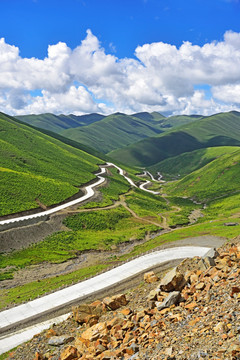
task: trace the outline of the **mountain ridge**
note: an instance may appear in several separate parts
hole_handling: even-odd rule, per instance
[[[58,115],[48,114],[17,116],[17,119],[39,128],[43,128],[57,133],[63,136],[91,147],[101,152],[107,153],[112,150],[126,146],[147,137],[154,136],[171,128],[195,121],[199,118],[195,116],[186,116],[188,115],[167,118],[156,112],[150,113],[144,112],[128,115],[118,112],[107,116],[96,114],[90,114],[81,116],[69,115]]]
[[[122,162],[127,158],[130,166],[151,166],[167,158],[179,155],[184,152],[188,152],[203,148],[218,146],[240,146],[240,112],[230,112],[228,113],[221,113],[208,117],[200,118],[199,120],[186,125],[183,125],[175,129],[170,130],[155,137],[148,138],[123,148],[111,151],[108,155],[114,159]]]

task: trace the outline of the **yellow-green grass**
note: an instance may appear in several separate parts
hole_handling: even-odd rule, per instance
[[[98,170],[97,164],[105,162],[100,159],[85,152],[65,144],[21,123],[10,117],[0,113],[0,160],[1,166],[0,173],[1,177],[0,188],[0,216],[39,207],[34,199],[39,198],[40,202],[46,205],[51,205],[62,201],[78,192],[81,185],[95,178],[94,171]]]
[[[37,198],[46,206],[58,203],[70,197],[80,190],[68,183],[34,174],[12,170],[4,168],[0,168],[0,172],[1,176],[0,181],[1,194],[0,199],[0,214],[3,215],[32,209],[38,206],[35,200]]]
[[[127,204],[138,216],[143,217],[149,216],[153,217],[157,220],[161,221],[161,216],[158,215],[158,214],[170,209],[170,208],[165,201],[160,195],[155,195],[144,191],[139,189],[133,189],[132,191],[127,194],[126,195],[126,200]]]

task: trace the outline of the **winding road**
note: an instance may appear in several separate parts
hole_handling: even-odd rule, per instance
[[[128,177],[124,174],[124,170],[118,166],[112,163],[108,162],[107,161],[106,165],[101,166],[101,171],[95,175],[97,176],[96,182],[85,187],[86,194],[76,199],[55,207],[51,209],[40,212],[34,214],[17,217],[12,218],[0,221],[0,225],[12,224],[17,222],[44,217],[62,210],[68,207],[81,203],[86,200],[90,199],[94,194],[94,188],[102,184],[106,180],[102,175],[106,173],[106,167],[114,167],[118,170],[120,175],[124,177],[129,183],[133,188],[138,186]],[[146,183],[140,185],[140,188],[145,191],[155,194],[159,194],[158,193],[144,188],[150,182],[148,181],[144,182]]]

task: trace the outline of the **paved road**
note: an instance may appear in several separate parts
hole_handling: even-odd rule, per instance
[[[21,216],[8,219],[0,221],[0,226],[2,225],[9,224],[26,220],[47,216],[57,212],[71,206],[82,203],[82,202],[91,198],[94,194],[94,188],[98,186],[104,182],[105,178],[101,176],[106,172],[106,167],[114,167],[118,170],[120,175],[121,175],[129,182],[132,187],[138,187],[130,178],[126,176],[123,169],[113,163],[107,162],[105,166],[101,166],[101,171],[95,175],[98,177],[94,183],[85,187],[86,194],[76,199],[48,210],[29,215]],[[150,181],[146,181],[146,182],[140,185],[139,188],[147,192],[155,194],[159,194],[160,193],[145,188],[146,185],[150,183]],[[152,180],[157,181],[153,177],[151,173],[145,171],[145,173],[149,175],[152,179]]]
[[[147,186],[149,184],[151,184],[151,181],[146,181],[146,182],[140,185],[139,188],[147,192],[157,195],[160,193],[152,190],[150,190],[144,187]]]
[[[82,196],[77,199],[71,201],[48,210],[29,215],[17,217],[0,221],[0,226],[2,225],[9,224],[26,220],[31,219],[37,218],[49,215],[57,212],[73,205],[79,204],[80,203],[90,198],[94,195],[94,188],[98,186],[104,182],[105,178],[100,175],[102,175],[106,172],[106,168],[110,166],[117,168],[120,174],[121,175],[129,182],[131,186],[137,187],[133,181],[125,175],[123,170],[119,167],[112,163],[107,163],[106,165],[101,167],[101,171],[100,172],[96,174],[97,178],[96,182],[92,184],[85,187],[86,194]],[[142,189],[146,191],[148,190],[144,189]]]
[[[126,263],[111,270],[96,276],[92,278],[74,285],[19,306],[13,308],[0,313],[0,333],[4,333],[8,329],[15,326],[20,323],[26,323],[26,327],[28,322],[43,315],[49,314],[49,318],[56,309],[63,308],[74,301],[96,293],[120,283],[148,269],[169,261],[189,257],[200,256],[204,256],[210,247],[187,246],[179,247],[162,250],[147,254]],[[27,329],[21,332],[22,335],[9,335],[6,337],[0,337],[0,354],[7,351],[25,341],[30,339],[34,334],[39,332],[39,327],[41,324],[36,326],[34,330]]]

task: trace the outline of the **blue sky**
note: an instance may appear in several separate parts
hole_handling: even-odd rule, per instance
[[[226,59],[234,54],[234,68],[239,65],[240,1],[236,0],[69,0],[0,0],[1,21],[0,26],[0,38],[4,38],[0,52],[0,66],[4,81],[0,82],[0,110],[14,114],[43,111],[83,113],[95,111],[107,113],[114,111],[124,111],[129,113],[137,111],[160,111],[164,113],[209,113],[240,108],[239,98],[240,80],[238,69],[227,71],[227,67],[233,65]],[[85,40],[89,44],[88,50],[79,49]],[[52,52],[57,53],[49,59],[49,46],[53,46]],[[36,78],[38,69],[43,81]],[[187,74],[187,69],[193,67],[192,73]],[[165,60],[170,56],[168,67]],[[81,66],[85,70],[83,75],[80,70]],[[181,49],[183,43],[190,44]],[[218,70],[220,80],[216,78]],[[75,101],[69,101],[74,95]],[[207,43],[211,48],[208,53]],[[11,65],[6,66],[6,59]],[[195,67],[199,60],[199,68]],[[101,66],[104,70],[101,75]]]

